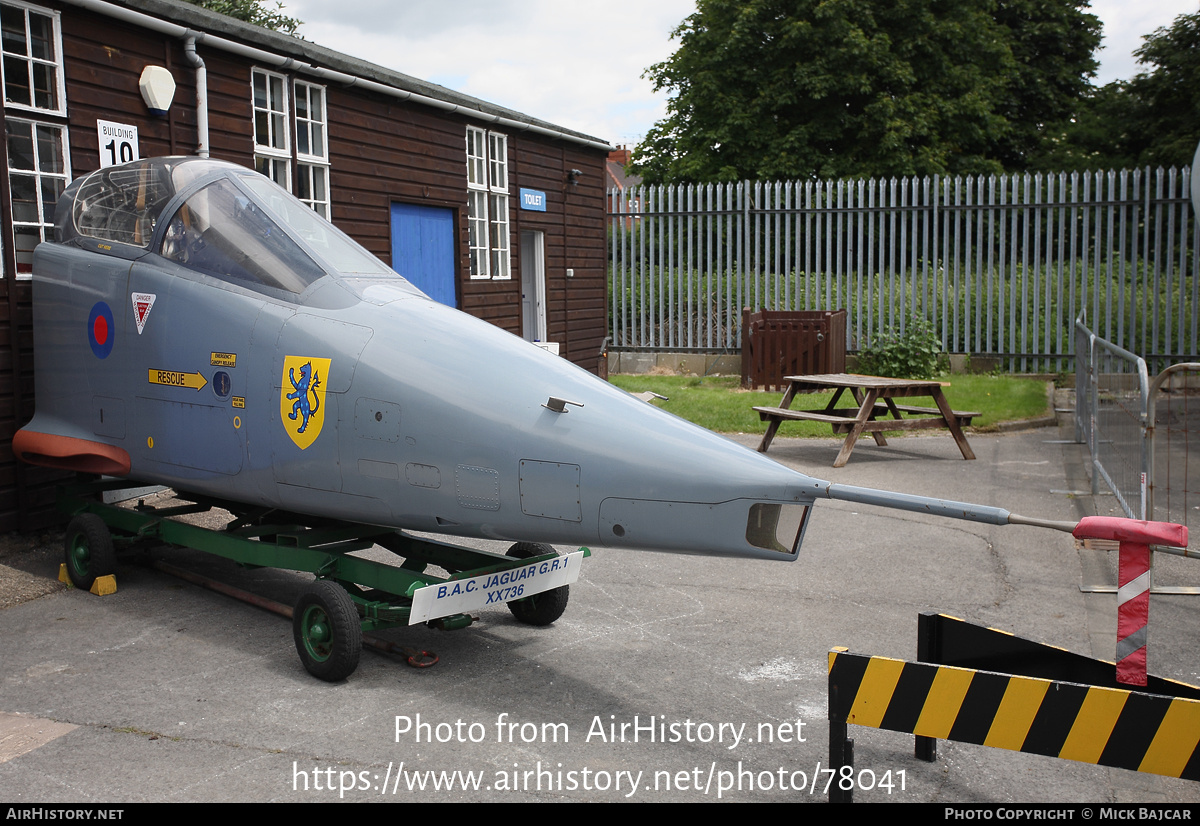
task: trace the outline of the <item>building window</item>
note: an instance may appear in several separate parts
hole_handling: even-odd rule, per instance
[[[294,122],[289,107],[287,76],[255,68],[252,73],[255,169],[294,194],[327,220],[331,217],[330,173],[325,86],[299,81],[294,82]],[[295,149],[293,154],[290,138],[293,121],[295,130]],[[295,164],[295,185],[292,181],[293,160]]]
[[[255,169],[290,191],[290,169],[291,157],[289,137],[287,88],[287,79],[283,76],[255,68],[252,72],[252,86],[254,129]]]
[[[63,74],[60,19],[57,12],[10,0],[0,4],[0,62],[6,110],[26,117],[6,117],[5,123],[14,255],[18,277],[30,277],[33,251],[37,244],[53,236],[53,214],[56,203],[70,177],[66,123],[32,119],[43,115],[61,119],[67,114]]]
[[[61,39],[58,13],[22,4],[7,2],[0,5],[0,48],[6,106],[60,115],[66,114],[61,53]]]
[[[511,277],[511,261],[509,237],[507,139],[505,135],[467,126],[468,226],[471,278],[507,279]]]
[[[296,81],[295,86],[297,179],[295,195],[328,220],[330,216],[329,177],[329,161],[324,87],[304,82]]]
[[[53,215],[56,202],[69,181],[66,126],[9,118],[5,122],[10,185],[15,256],[18,274],[28,275],[32,270],[33,251],[37,244],[53,237]]]

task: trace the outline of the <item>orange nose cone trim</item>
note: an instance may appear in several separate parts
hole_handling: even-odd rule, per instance
[[[107,444],[71,437],[48,434],[22,429],[14,435],[12,444],[14,453],[19,459],[34,465],[89,473],[119,476],[127,476],[130,470],[130,456],[124,449]]]

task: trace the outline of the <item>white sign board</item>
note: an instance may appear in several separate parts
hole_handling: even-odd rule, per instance
[[[565,555],[496,573],[485,574],[467,579],[453,580],[420,588],[414,593],[409,625],[459,613],[467,613],[488,606],[502,606],[510,600],[519,599],[576,582],[579,574],[583,557],[582,550]]]
[[[140,159],[137,127],[133,125],[123,124],[108,121],[98,120],[97,124],[100,152],[100,168],[117,165]]]

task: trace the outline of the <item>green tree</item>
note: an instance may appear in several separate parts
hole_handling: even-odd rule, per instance
[[[1065,171],[1128,168],[1137,164],[1121,136],[1126,132],[1129,115],[1128,98],[1124,82],[1118,81],[1092,90],[1080,104],[1074,117],[1049,130],[1038,150],[1030,157],[1027,168],[1034,171],[1053,172]]]
[[[997,107],[1007,126],[995,139],[993,155],[1009,171],[1020,171],[1038,166],[1036,158],[1079,112],[1095,89],[1090,81],[1098,64],[1093,56],[1101,41],[1101,23],[1095,16],[1081,11],[1088,6],[1086,1],[999,0],[994,7],[994,18],[1007,32],[1015,70]]]
[[[634,154],[634,170],[649,182],[996,172],[1019,165],[1036,149],[1049,125],[1066,120],[1088,87],[1101,25],[1074,0],[698,0],[698,10],[674,31],[680,47],[670,59],[646,70],[656,89],[671,92],[667,117],[653,126]]]
[[[1140,64],[1154,68],[1137,75],[1123,86],[1126,117],[1124,122],[1109,121],[1119,130],[1113,140],[1133,165],[1182,166],[1190,163],[1200,136],[1200,12],[1179,15],[1169,27],[1163,27],[1144,37],[1144,44],[1135,52]]]
[[[185,0],[190,3],[249,23],[294,36],[303,21],[283,14],[284,3],[276,1],[273,8],[268,6],[269,0]]]
[[[1200,135],[1200,12],[1179,15],[1170,26],[1160,28],[1143,38],[1143,45],[1135,52],[1140,64],[1150,68],[1129,80],[1116,81],[1091,92],[1071,122],[1063,125],[1054,139],[1045,143],[1035,166],[1044,169],[1107,169],[1149,166],[1179,167],[1190,163]]]

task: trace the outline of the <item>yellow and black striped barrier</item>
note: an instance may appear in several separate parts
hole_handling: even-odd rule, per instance
[[[964,633],[977,640],[980,631],[1003,636],[995,641],[1005,662],[1024,660],[1042,674],[1031,676],[966,667],[851,654],[845,649],[834,649],[829,656],[830,766],[853,766],[852,744],[846,736],[847,724],[911,733],[923,738],[950,740],[1200,781],[1200,689],[1160,679],[1153,682],[1153,689],[1194,696],[1175,696],[1107,685],[1090,685],[1047,677],[1057,651],[1063,672],[1079,673],[1082,659],[1112,673],[1114,664],[1093,660],[996,631],[966,624],[948,617],[936,616],[940,638]],[[830,787],[830,799],[849,802],[851,793]],[[987,660],[990,653],[975,647],[975,658]],[[1025,647],[1029,657],[1013,656]],[[933,749],[927,749],[927,759],[933,759]]]

